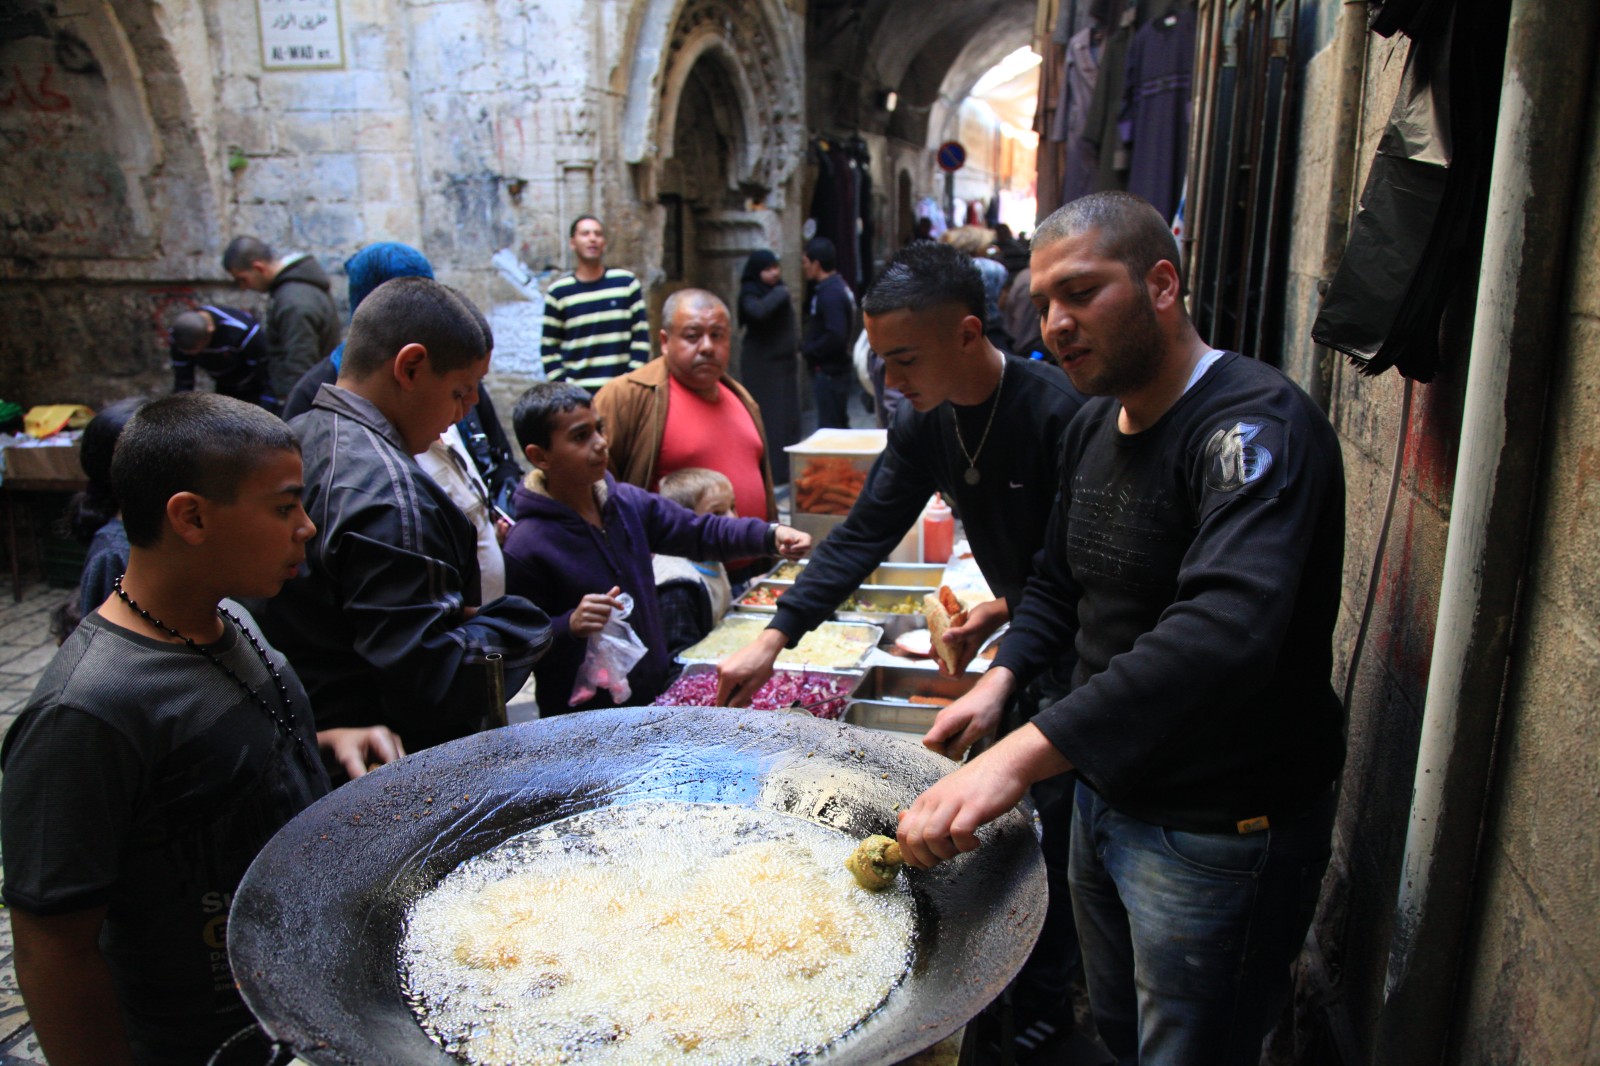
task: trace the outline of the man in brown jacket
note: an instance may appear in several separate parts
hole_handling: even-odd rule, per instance
[[[663,476],[683,468],[702,467],[722,472],[733,483],[737,514],[775,521],[777,516],[765,431],[759,408],[749,393],[726,373],[730,355],[731,319],[723,301],[706,290],[686,289],[671,294],[663,309],[663,327],[659,333],[660,355],[642,367],[606,383],[594,397],[595,412],[603,419],[610,446],[610,466],[617,479],[654,491]]]

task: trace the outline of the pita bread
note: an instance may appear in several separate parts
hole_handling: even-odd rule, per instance
[[[944,666],[946,671],[952,675],[956,673],[956,650],[944,643],[942,637],[949,628],[962,626],[967,620],[968,615],[949,586],[941,586],[937,592],[925,595],[923,603],[930,636],[931,652]]]

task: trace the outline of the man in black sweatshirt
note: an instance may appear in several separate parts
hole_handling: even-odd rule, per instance
[[[852,346],[855,339],[855,298],[844,279],[836,271],[836,250],[829,238],[817,237],[807,242],[802,254],[803,275],[814,285],[808,312],[808,319],[801,347],[801,354],[811,372],[819,428],[849,428],[847,407],[853,371]]]
[[[909,861],[924,867],[977,847],[976,828],[1014,806],[1031,783],[1075,768],[1079,775],[1069,866],[1074,908],[1098,1032],[1121,1063],[1252,1063],[1283,1002],[1327,862],[1336,777],[1343,757],[1342,710],[1330,682],[1344,533],[1343,473],[1338,442],[1323,412],[1277,369],[1207,346],[1187,319],[1171,233],[1150,205],[1127,193],[1100,193],[1074,201],[1040,224],[1031,253],[1032,299],[1044,315],[1044,339],[1089,402],[1063,437],[1063,480],[1046,541],[997,660],[969,696],[943,710],[924,743],[939,745],[985,731],[1013,690],[1074,644],[1079,658],[1070,694],[924,794],[902,818],[899,835]]]

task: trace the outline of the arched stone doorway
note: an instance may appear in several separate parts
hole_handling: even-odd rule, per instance
[[[645,246],[654,263],[646,284],[654,322],[669,292],[692,285],[711,289],[733,305],[744,260],[755,248],[770,247],[780,254],[791,282],[798,282],[800,217],[797,169],[804,147],[803,59],[800,21],[782,0],[645,0],[636,10],[634,62],[628,71],[622,134],[623,156],[632,167],[637,195],[655,224]]]
[[[666,276],[657,298],[683,287],[701,287],[721,295],[731,308],[735,305],[743,262],[754,249],[767,246],[779,223],[775,212],[765,204],[767,190],[754,181],[740,179],[741,163],[748,153],[748,116],[743,109],[736,61],[719,42],[708,46],[693,61],[677,98],[676,113],[671,116],[671,151],[661,164],[657,193],[663,208],[663,271]]]
[[[212,296],[193,282],[218,272],[214,234],[222,228],[222,170],[214,140],[194,115],[204,108],[212,77],[205,36],[168,30],[204,25],[195,0],[158,5],[144,0],[91,0],[80,5],[10,4],[0,42],[0,282],[0,305],[6,309],[7,328],[0,337],[0,394],[14,398],[63,397],[97,406],[113,398],[170,387],[164,326],[173,313]]]

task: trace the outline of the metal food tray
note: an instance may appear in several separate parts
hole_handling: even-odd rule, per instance
[[[939,708],[921,706],[898,702],[872,701],[853,701],[847,706],[842,720],[849,724],[911,738],[918,738],[925,734],[933,724]]]
[[[809,668],[800,668],[784,666],[775,669],[774,675],[781,673],[796,674],[845,679],[859,684],[861,670],[840,670]],[[715,663],[698,662],[685,665],[679,679],[709,673],[715,674],[717,668]],[[837,698],[847,709],[855,688],[847,688]],[[808,708],[790,707],[771,709],[775,711],[809,713],[815,715],[815,711]],[[833,716],[829,720],[843,720],[843,712]]]
[[[914,588],[933,591],[942,583],[945,567],[941,564],[883,563],[871,572],[863,582],[863,586],[880,586]],[[793,585],[794,578],[780,578],[776,576],[788,564],[784,562],[760,578],[760,582],[781,585]],[[802,569],[808,564],[808,560],[802,560],[797,563]]]
[[[884,664],[874,666],[865,671],[852,693],[854,700],[905,704],[936,713],[941,707],[909,703],[911,697],[916,696],[955,700],[971,691],[982,674],[968,673],[958,677],[950,677],[933,668]]]
[[[905,633],[927,627],[926,617],[921,609],[921,597],[935,590],[929,588],[894,586],[864,586],[852,595],[857,602],[867,605],[869,609],[839,609],[834,616],[841,620],[857,620],[872,623],[883,628],[886,639],[893,641]],[[870,609],[871,604],[886,606],[903,602],[909,596],[918,608],[910,612],[875,611]]]
[[[750,583],[743,596],[733,602],[733,608],[740,612],[752,612],[764,614],[774,614],[776,610],[776,604],[769,605],[744,602],[744,599],[759,589],[786,590],[792,587],[793,582],[777,582],[766,578]]]
[[[864,585],[851,596],[857,600],[871,603],[888,604],[900,602],[909,596],[918,604],[917,610],[907,613],[883,611],[842,609],[835,611],[833,617],[837,619],[866,621],[884,626],[887,639],[893,640],[908,629],[905,625],[888,625],[885,620],[906,619],[917,620],[917,624],[909,628],[920,628],[926,624],[920,605],[923,596],[935,591],[935,587],[888,585]],[[769,589],[777,593],[778,600],[795,583],[762,578],[751,584],[733,605],[736,611],[766,614],[775,614],[777,603],[769,605],[745,602],[745,598],[759,589]]]
[[[728,654],[744,646],[766,627],[770,619],[762,614],[741,614],[727,615],[706,639],[684,650],[676,659],[682,663],[717,663]],[[854,672],[883,638],[882,627],[868,623],[832,621],[823,623],[815,632],[846,630],[859,631],[863,638],[859,655],[849,663],[822,663],[805,661],[801,647],[813,634],[807,634],[798,647],[780,652],[776,664],[780,668]],[[729,629],[748,629],[747,635],[732,647],[709,654],[705,649],[707,644],[717,639],[719,632],[725,635]]]

